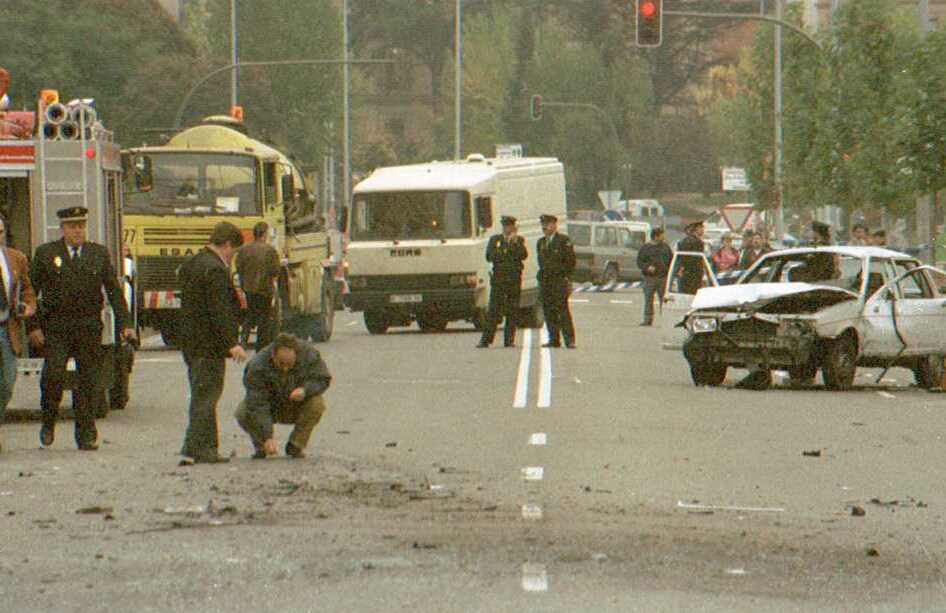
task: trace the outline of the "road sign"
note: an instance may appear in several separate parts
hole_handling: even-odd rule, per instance
[[[601,202],[605,209],[614,209],[618,207],[622,193],[622,190],[604,190],[597,193],[600,202]]]
[[[495,158],[519,158],[523,157],[523,144],[495,144]]]
[[[722,191],[751,191],[746,172],[744,168],[730,167],[725,167],[721,169],[722,187]]]
[[[722,218],[732,232],[741,232],[747,228],[752,217],[754,209],[752,203],[741,203],[737,204],[731,204],[725,205],[719,209]]]

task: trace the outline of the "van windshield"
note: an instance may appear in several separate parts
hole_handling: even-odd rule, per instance
[[[436,192],[388,192],[356,194],[354,200],[351,225],[351,237],[352,241],[467,238],[472,237],[471,207],[468,193],[460,191]]]
[[[184,214],[208,214],[259,215],[261,210],[259,194],[259,184],[256,160],[252,156],[230,154],[166,152],[126,155],[123,160],[125,171],[124,177],[125,209],[128,213]]]

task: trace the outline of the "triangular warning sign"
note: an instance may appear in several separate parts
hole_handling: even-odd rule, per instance
[[[746,229],[750,222],[753,210],[751,205],[725,205],[719,211],[721,216],[731,231],[737,232],[741,232]]]

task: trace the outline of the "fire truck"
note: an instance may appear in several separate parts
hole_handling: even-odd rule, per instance
[[[134,261],[139,324],[158,330],[167,346],[180,345],[180,286],[176,273],[183,262],[207,243],[212,227],[224,220],[237,225],[249,241],[254,225],[264,220],[269,225],[270,241],[280,253],[282,265],[276,296],[280,327],[320,343],[331,339],[335,310],[341,307],[343,269],[337,250],[334,255],[325,221],[300,167],[283,152],[248,135],[242,120],[242,110],[236,106],[229,115],[213,116],[172,136],[166,144],[124,150],[124,239]]]
[[[35,110],[14,111],[4,110],[9,104],[4,94],[9,80],[7,73],[0,68],[0,214],[5,222],[5,244],[31,256],[40,244],[60,239],[60,226],[56,213],[61,208],[79,205],[89,209],[88,240],[107,246],[127,299],[132,297],[128,281],[123,273],[121,208],[122,204],[120,148],[98,118],[89,100],[77,100],[67,104],[60,102],[58,91],[42,90]],[[96,410],[98,417],[104,417],[109,408],[122,409],[127,401],[127,385],[133,359],[133,349],[119,342],[112,311],[106,302],[102,315],[104,326],[102,342],[106,358],[101,391],[111,398],[102,398]],[[42,358],[35,355],[19,359],[19,373],[35,374],[42,370]]]

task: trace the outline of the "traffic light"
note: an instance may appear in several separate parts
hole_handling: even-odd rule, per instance
[[[534,121],[537,121],[541,119],[542,109],[542,99],[540,95],[532,95],[531,99],[530,112],[531,119]]]
[[[663,32],[663,0],[635,0],[636,10],[636,45],[640,47],[656,47],[661,45]]]

